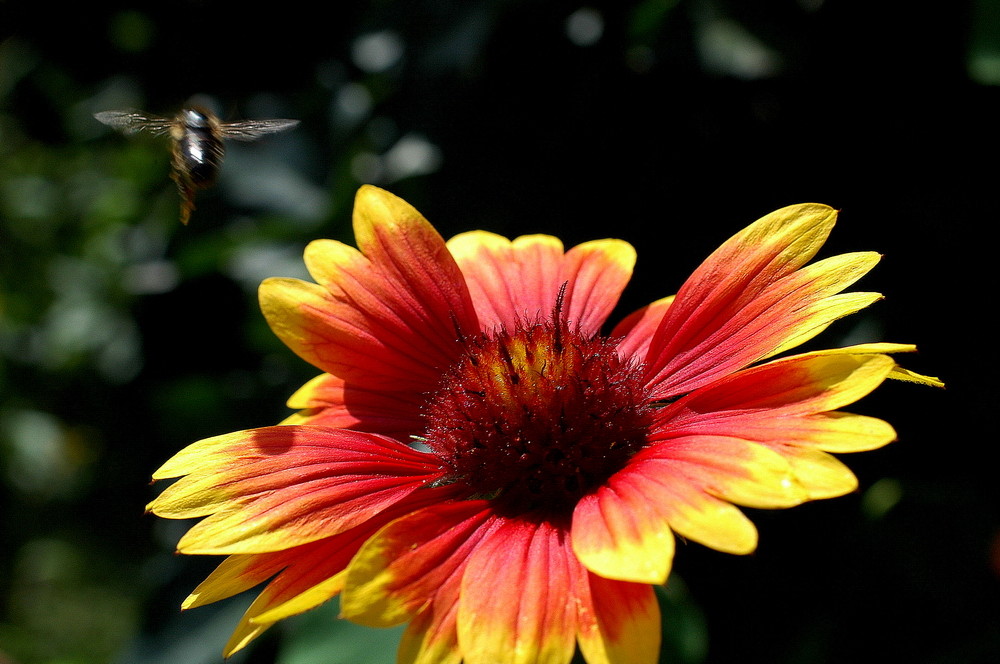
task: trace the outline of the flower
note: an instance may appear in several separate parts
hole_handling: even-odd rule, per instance
[[[769,214],[729,239],[670,297],[659,300],[620,321],[607,335],[601,331],[631,275],[636,252],[619,239],[588,242],[565,251],[557,238],[541,234],[509,239],[479,230],[444,241],[416,209],[389,193],[367,185],[359,191],[353,216],[358,249],[328,239],[310,243],[304,257],[315,284],[293,279],[267,279],[260,289],[262,309],[273,330],[292,350],[324,372],[290,397],[298,412],[281,425],[221,435],[189,445],[155,472],[154,479],[180,477],[148,506],[166,518],[202,518],[177,544],[181,553],[229,555],[182,605],[190,609],[268,582],[225,647],[231,655],[276,622],[341,595],[342,616],[372,627],[409,623],[399,648],[401,662],[566,663],[578,646],[588,664],[654,662],[659,650],[660,618],[652,587],[668,580],[677,535],[735,555],[754,551],[758,533],[739,507],[781,508],[854,490],[857,479],[832,453],[872,450],[895,439],[893,428],[879,419],[840,411],[892,377],[937,386],[940,381],[901,369],[888,354],[915,348],[882,342],[770,359],[879,299],[878,293],[842,292],[871,269],[880,257],[869,252],[843,254],[809,264],[834,225],[836,211],[819,204],[794,205]]]

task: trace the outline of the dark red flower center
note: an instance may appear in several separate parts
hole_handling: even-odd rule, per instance
[[[427,443],[451,469],[449,480],[467,485],[470,495],[493,499],[498,508],[521,514],[532,512],[547,516],[568,516],[578,499],[600,486],[645,444],[652,409],[636,363],[620,357],[611,338],[581,335],[561,318],[558,305],[553,319],[463,339],[464,353],[446,374],[438,390],[429,397],[426,408]]]

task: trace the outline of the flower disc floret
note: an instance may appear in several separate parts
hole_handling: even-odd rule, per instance
[[[556,316],[550,321],[517,325],[513,331],[502,328],[492,334],[482,333],[463,340],[464,350],[459,360],[447,371],[438,390],[431,394],[426,407],[427,443],[450,467],[449,479],[466,485],[472,495],[488,497],[507,512],[540,514],[547,517],[568,516],[579,498],[602,484],[644,445],[651,418],[648,394],[636,363],[620,357],[613,341],[606,337],[584,335]]]

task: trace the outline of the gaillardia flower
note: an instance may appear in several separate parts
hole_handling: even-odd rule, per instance
[[[754,551],[758,533],[739,507],[780,508],[853,491],[857,479],[833,454],[870,450],[894,440],[894,429],[879,419],[840,411],[890,377],[939,386],[938,380],[901,369],[889,355],[913,346],[879,343],[774,358],[881,297],[869,292],[842,293],[877,263],[877,253],[842,254],[807,265],[830,233],[837,212],[821,204],[794,205],[769,214],[726,241],[677,291],[628,316],[607,333],[602,329],[631,275],[636,253],[626,242],[608,239],[584,243],[567,251],[555,237],[533,234],[512,240],[478,230],[444,241],[416,209],[385,191],[366,185],[357,196],[353,219],[357,248],[326,239],[310,243],[304,257],[315,284],[293,279],[267,279],[260,289],[261,307],[275,334],[322,372],[289,399],[298,412],[281,425],[227,434],[194,443],[165,463],[153,478],[180,478],[148,506],[166,518],[203,518],[177,544],[181,553],[229,555],[183,604],[185,608],[211,603],[268,581],[225,647],[228,656],[273,624],[340,595],[343,617],[375,627],[409,623],[398,651],[400,662],[489,664],[568,663],[578,646],[588,664],[655,662],[660,645],[660,616],[652,585],[667,582],[677,536],[737,555]]]

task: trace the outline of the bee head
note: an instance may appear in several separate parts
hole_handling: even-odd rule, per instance
[[[213,116],[210,111],[200,107],[190,107],[182,110],[181,115],[182,124],[189,129],[210,128]]]

